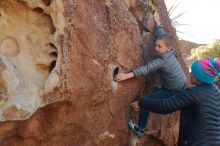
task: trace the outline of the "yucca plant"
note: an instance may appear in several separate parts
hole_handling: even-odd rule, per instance
[[[188,11],[184,11],[178,14],[179,13],[175,14],[175,13],[181,3],[179,2],[178,4],[177,1],[175,1],[168,9],[168,15],[171,21],[172,26],[175,28],[176,28],[177,33],[187,33],[182,31],[181,32],[180,26],[185,26],[189,24],[185,24],[179,21],[181,20],[179,20],[183,15],[184,17],[184,14]]]

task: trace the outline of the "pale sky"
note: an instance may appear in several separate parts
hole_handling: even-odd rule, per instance
[[[186,12],[179,20],[179,22],[185,24],[189,24],[186,26],[179,26],[179,30],[186,33],[182,34],[178,34],[180,38],[198,43],[205,44],[212,42],[215,39],[220,39],[220,0],[165,0],[167,7],[171,6],[174,2],[180,3],[180,4],[173,15],[177,15],[181,13],[182,12],[186,11]]]

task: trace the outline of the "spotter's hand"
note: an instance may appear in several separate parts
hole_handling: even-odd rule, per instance
[[[140,107],[138,103],[138,101],[134,102],[130,104],[134,110],[134,111],[139,112],[140,111]]]

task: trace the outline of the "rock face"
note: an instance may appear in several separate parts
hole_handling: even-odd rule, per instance
[[[154,37],[152,33],[155,24],[152,21],[153,10],[151,5],[145,1],[139,0],[107,0],[103,1],[91,0],[2,0],[0,3],[0,60],[0,81],[1,85],[0,98],[0,146],[127,146],[129,143],[129,133],[126,124],[129,118],[137,114],[130,111],[129,105],[131,101],[140,97],[141,94],[150,92],[153,84],[157,79],[155,75],[149,75],[146,79],[146,84],[144,85],[142,79],[134,79],[120,83],[113,81],[113,75],[119,72],[126,72],[136,66],[149,61],[154,56],[153,47]],[[167,116],[159,116],[152,113],[149,129],[158,131],[155,137],[146,136],[142,141],[142,145],[148,144],[153,146],[166,144],[170,146],[176,144],[178,135],[178,112]],[[164,0],[155,0],[154,2],[157,7],[167,31],[175,36],[175,32],[170,24],[165,5]],[[179,50],[177,49],[177,57],[184,66]]]
[[[180,49],[182,52],[183,53],[187,54],[188,56],[191,52],[191,49],[196,48],[202,45],[203,44],[199,44],[192,42],[184,40],[179,40],[178,42]]]
[[[189,58],[191,54],[191,50],[194,48],[196,48],[203,45],[201,44],[199,44],[192,42],[184,40],[179,40],[178,42],[180,50],[182,53],[183,58],[188,68],[190,69],[192,62],[193,61],[189,59]]]

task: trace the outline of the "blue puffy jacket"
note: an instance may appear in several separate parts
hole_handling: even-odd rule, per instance
[[[202,83],[202,84],[183,90],[177,94],[173,96],[160,99],[152,99],[144,98],[140,99],[139,104],[140,108],[145,108],[153,112],[163,114],[174,112],[178,110],[183,110],[183,112],[187,112],[188,118],[183,116],[181,120],[185,120],[187,127],[184,127],[185,129],[184,141],[179,141],[179,145],[184,146],[182,145],[189,146],[220,146],[220,90],[216,85],[212,84],[208,84]],[[180,128],[180,135],[184,129]],[[180,121],[183,122],[185,121]],[[184,139],[179,139],[182,140]]]

